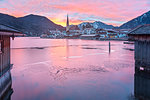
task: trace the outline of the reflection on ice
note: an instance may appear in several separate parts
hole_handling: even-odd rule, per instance
[[[135,97],[139,98],[137,99],[140,100],[149,100],[150,98],[150,73],[142,70],[135,70],[134,81],[134,89]]]
[[[11,99],[11,95],[13,92],[12,88],[11,87],[12,83],[10,71],[7,71],[4,75],[0,77],[0,100],[10,100]]]
[[[63,57],[67,59],[70,58],[80,58],[84,56],[69,56],[67,57]]]

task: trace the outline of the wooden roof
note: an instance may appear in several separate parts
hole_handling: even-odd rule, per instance
[[[76,25],[72,25],[74,26],[70,26],[70,30],[80,30],[78,26]]]
[[[12,27],[0,24],[0,35],[10,35],[19,36],[23,36],[23,34],[19,31],[16,29],[12,28]]]
[[[129,35],[150,35],[150,24],[144,24],[146,25],[141,25],[137,27],[129,32]]]

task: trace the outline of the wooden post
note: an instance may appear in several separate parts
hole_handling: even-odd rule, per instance
[[[111,45],[109,40],[109,54],[111,51]]]

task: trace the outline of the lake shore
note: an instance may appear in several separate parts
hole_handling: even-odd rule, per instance
[[[103,38],[97,39],[93,38],[95,39],[91,38],[74,38],[70,37],[64,38],[51,38],[43,37],[39,37],[42,39],[75,39],[88,40],[93,40],[104,41],[108,41],[112,40],[117,41],[128,41],[128,38]]]

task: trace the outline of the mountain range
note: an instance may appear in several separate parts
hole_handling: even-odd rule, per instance
[[[0,13],[0,24],[1,24],[13,27],[13,28],[17,29],[22,32],[30,36],[39,36],[43,33],[47,33],[50,30],[54,30],[58,29],[61,30],[65,30],[65,27],[56,24],[49,19],[43,16],[35,15],[31,14],[23,17],[16,17],[5,14]],[[108,25],[100,21],[96,21],[92,23],[86,22],[84,22],[78,25],[79,29],[83,29],[83,27],[92,27],[97,29],[100,28],[113,29],[111,28],[127,29],[131,29],[136,27],[140,25],[146,24],[150,24],[150,11],[149,11],[145,13],[140,16],[138,16],[138,17],[131,20],[125,23],[119,27],[115,27],[112,25]]]
[[[84,22],[78,25],[79,28],[82,29],[84,25],[85,26],[89,24],[93,27],[97,29],[98,28],[102,28],[111,29],[115,28],[120,29],[132,29],[140,25],[149,24],[150,24],[150,11],[149,11],[145,13],[140,16],[137,17],[125,23],[118,27],[116,27],[112,25],[108,25],[104,23],[99,21],[95,21],[94,23]]]
[[[102,28],[111,29],[115,27],[112,25],[108,25],[104,23],[99,21],[96,21],[92,23],[86,22],[84,22],[78,25],[79,29],[83,29],[83,27],[92,27],[96,29]]]
[[[140,25],[149,24],[150,24],[150,11],[149,11],[145,13],[140,16],[138,16],[138,17],[131,20],[125,23],[118,28],[125,29],[131,29],[136,27]]]

